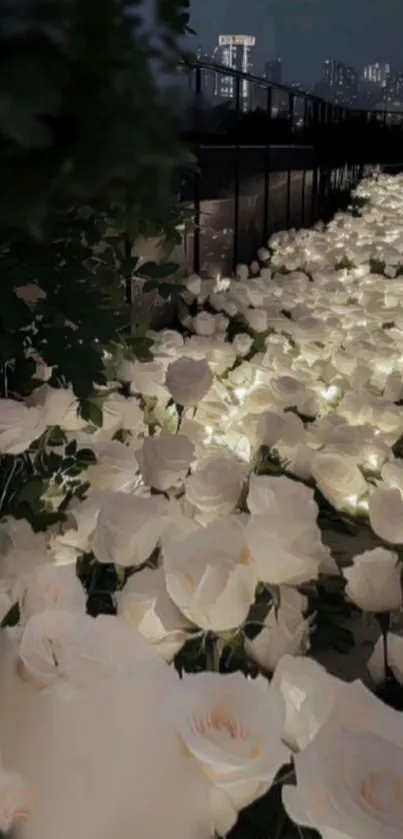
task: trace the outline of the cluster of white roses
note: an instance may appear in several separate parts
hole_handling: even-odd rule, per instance
[[[241,810],[266,793],[282,766],[294,759],[297,784],[283,786],[283,803],[292,821],[316,829],[326,839],[399,839],[403,832],[403,740],[398,739],[403,715],[384,706],[359,682],[344,684],[307,657],[311,625],[303,586],[325,575],[343,575],[348,599],[364,612],[391,614],[398,625],[403,604],[399,552],[403,543],[403,461],[394,456],[403,433],[403,192],[403,178],[381,176],[364,182],[357,192],[368,200],[360,215],[338,214],[327,227],[275,234],[252,266],[239,266],[235,280],[188,278],[181,308],[183,331],[152,332],[154,361],[142,363],[122,352],[106,361],[110,384],[96,394],[102,403],[103,425],[95,429],[81,418],[73,392],[49,387],[46,381],[25,401],[0,400],[0,454],[28,456],[36,442],[51,450],[48,431],[56,426],[96,456],[84,475],[90,486],[85,501],[72,500],[64,526],[34,534],[27,521],[8,518],[0,524],[0,593],[3,616],[18,601],[19,626],[3,632],[3,657],[0,661],[0,748],[6,766],[19,775],[0,772],[0,828],[5,829],[32,805],[21,774],[36,796],[26,827],[26,839],[68,839],[74,831],[87,839],[132,839],[134,825],[139,836],[205,839],[230,832]],[[352,557],[348,566],[340,568],[323,540],[318,521],[320,499],[369,528],[378,547]],[[76,561],[86,555],[94,565],[115,566],[121,583],[114,595],[117,616],[86,616],[86,593],[76,574]],[[383,681],[388,668],[403,686],[403,637],[393,632],[376,644],[369,668],[374,681]],[[187,642],[213,640],[212,672],[190,673],[180,679],[171,663]],[[271,680],[218,672],[222,651],[235,641]],[[247,632],[255,604],[269,593],[267,613],[256,634]],[[61,481],[47,489],[45,499],[56,510],[66,491]],[[284,470],[278,477],[267,473],[273,461]]]

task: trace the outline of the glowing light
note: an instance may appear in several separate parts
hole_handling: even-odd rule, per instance
[[[379,459],[379,455],[376,453],[370,453],[367,458],[367,463],[371,468],[378,469],[380,465]]]
[[[389,363],[382,362],[375,365],[378,372],[388,375],[392,372],[393,368],[393,364]]]
[[[321,390],[321,394],[326,401],[330,402],[334,400],[340,395],[340,391],[339,388],[334,385],[332,385],[325,389]]]
[[[240,402],[244,400],[248,393],[248,389],[244,387],[239,387],[234,390],[235,395]]]
[[[369,509],[369,505],[367,499],[360,498],[356,495],[352,495],[347,498],[348,505],[355,511],[363,511],[367,512]]]

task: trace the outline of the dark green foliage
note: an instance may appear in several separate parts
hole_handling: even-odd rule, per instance
[[[106,207],[113,202],[130,207],[138,220],[160,224],[163,216],[170,213],[172,176],[175,168],[187,159],[176,137],[170,98],[157,84],[158,68],[173,70],[178,61],[180,37],[189,24],[188,0],[155,0],[152,22],[145,26],[143,0],[2,0],[0,6],[0,226],[12,232],[26,230],[38,237],[54,207],[68,208],[73,205],[98,204]]]

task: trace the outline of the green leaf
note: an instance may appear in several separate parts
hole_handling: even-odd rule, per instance
[[[87,465],[98,462],[95,454],[91,449],[87,449],[83,448],[78,450],[76,456],[80,464]]]
[[[19,503],[28,503],[31,505],[36,505],[43,492],[44,488],[43,480],[39,477],[34,477],[29,479],[22,488],[18,498]]]
[[[12,606],[7,613],[3,619],[1,623],[1,628],[12,627],[17,626],[20,620],[20,611],[18,601],[12,605]]]
[[[51,430],[51,431],[48,437],[48,444],[55,447],[63,445],[66,441],[66,436],[62,429],[58,425]]]
[[[179,267],[177,263],[170,262],[162,263],[149,262],[142,265],[137,271],[137,275],[151,280],[162,280],[173,275],[178,271]]]
[[[65,449],[65,454],[69,456],[75,455],[77,450],[77,441],[75,440],[71,440],[67,445]]]
[[[89,400],[85,400],[80,403],[80,416],[89,423],[101,428],[103,424],[103,414],[102,410],[96,403]]]

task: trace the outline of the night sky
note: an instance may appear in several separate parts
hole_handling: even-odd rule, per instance
[[[195,38],[189,39],[189,46],[195,50],[200,43],[209,51],[215,46],[217,34],[254,34],[258,39],[254,54],[255,72],[261,72],[264,62],[273,56],[267,54],[267,45],[273,41],[273,29],[275,33],[275,53],[284,60],[284,76],[286,81],[299,80],[306,82],[318,80],[324,58],[335,58],[359,68],[366,63],[375,61],[390,62],[394,69],[403,69],[403,0],[191,0],[191,24],[197,34]]]

